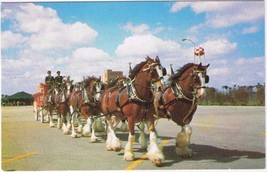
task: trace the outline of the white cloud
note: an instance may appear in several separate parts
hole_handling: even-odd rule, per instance
[[[149,25],[142,23],[144,24],[136,25],[132,24],[134,23],[129,22],[123,26],[123,29],[131,33],[132,34],[156,34],[161,32],[167,29],[167,30],[171,30],[172,28],[168,27],[170,28],[166,28],[163,26],[161,26],[161,23],[157,23],[157,26],[159,27],[151,28],[150,29]]]
[[[245,34],[255,33],[259,31],[260,29],[256,26],[250,26],[252,27],[247,27],[243,29],[242,33]]]
[[[173,4],[170,11],[173,12],[177,12],[186,7],[191,7],[193,11],[197,14],[202,13],[206,13],[206,20],[205,25],[210,27],[217,28],[226,27],[241,23],[250,22],[254,22],[264,18],[264,2],[253,2],[249,1],[243,2],[232,2],[227,2],[177,2]]]
[[[127,31],[131,32],[133,34],[144,34],[148,33],[150,28],[149,27],[147,24],[142,24],[134,26],[131,22],[128,22],[127,24],[122,27]]]
[[[170,10],[170,12],[174,12],[172,13],[177,12],[190,5],[192,3],[188,2],[177,2],[173,4]]]
[[[6,13],[13,13],[13,20],[14,26],[16,31],[22,32],[22,34],[20,35],[27,34],[30,39],[25,43],[34,50],[39,51],[46,51],[60,49],[69,49],[76,46],[86,45],[90,45],[94,40],[98,34],[96,31],[86,24],[78,22],[71,24],[64,24],[58,16],[56,11],[50,8],[45,8],[41,6],[30,3],[25,3],[21,4],[18,4],[17,8],[5,9]],[[9,10],[13,10],[12,12]]]
[[[218,56],[224,56],[234,52],[235,51],[237,47],[237,43],[232,43],[228,41],[230,40],[224,39],[215,39],[217,40],[213,40],[207,41],[201,44],[201,48],[202,46],[205,50],[206,56],[209,58],[214,58]]]
[[[23,37],[23,35],[18,33],[17,34],[10,31],[5,31],[1,33],[1,49],[15,48],[20,47],[22,46],[27,39],[28,38]]]
[[[214,60],[208,69],[208,73],[210,76],[210,82],[207,86],[218,88],[224,85],[232,86],[235,85],[255,85],[258,83],[262,83],[263,80],[264,82],[265,76],[265,70],[264,72],[265,64],[265,58],[263,57],[251,57],[253,58],[248,58],[228,59],[227,61],[223,61],[219,62],[218,60]]]
[[[151,34],[148,34],[144,35],[135,35],[125,38],[123,43],[118,46],[116,50],[116,55],[120,57],[128,57],[135,56],[140,57],[148,55],[155,55],[169,53],[174,53],[180,50],[180,44],[179,46],[176,42],[169,40],[163,40]]]

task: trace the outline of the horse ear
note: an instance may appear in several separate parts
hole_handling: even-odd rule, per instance
[[[201,63],[197,66],[201,67],[202,66],[202,62],[199,62]]]
[[[156,62],[160,62],[160,60],[158,56],[156,56],[155,60]]]

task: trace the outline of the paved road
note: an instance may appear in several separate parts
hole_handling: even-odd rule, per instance
[[[126,169],[137,170],[154,170],[207,169],[265,169],[265,139],[266,135],[265,130],[265,107],[199,107],[191,124],[193,131],[190,148],[194,151],[193,158],[187,159],[177,157],[175,153],[175,138],[180,128],[172,122],[162,118],[157,125],[159,137],[158,142],[162,144],[165,157],[164,167],[156,167],[148,160],[144,156],[145,152],[140,149],[140,145],[136,142],[134,145],[136,160],[131,162],[127,162],[123,160],[123,149],[119,152],[108,152],[105,148],[105,135],[98,135],[103,139],[96,143],[90,143],[88,138],[80,138],[74,139],[69,136],[64,136],[61,130],[54,128],[49,128],[47,123],[42,123],[34,121],[31,107],[27,106],[20,107],[2,107],[2,169],[5,170],[104,170],[122,170]],[[119,132],[118,136],[122,141],[125,146],[128,134]]]

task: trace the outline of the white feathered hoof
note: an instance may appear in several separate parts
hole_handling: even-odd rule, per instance
[[[130,151],[124,153],[124,160],[129,161],[133,161],[135,157],[134,156],[133,152],[128,152]]]
[[[117,152],[121,150],[121,144],[119,139],[117,138],[113,138],[112,142],[111,140],[112,150]]]
[[[149,152],[147,153],[148,159],[152,161],[156,166],[162,166],[163,164],[164,156],[161,151],[158,151],[154,152]]]
[[[63,134],[66,135],[70,134],[69,133],[69,131],[67,130],[63,130]]]
[[[113,150],[110,144],[108,144],[107,143],[106,148],[108,151],[112,151]]]
[[[154,166],[161,167],[163,166],[163,160],[161,159],[154,159],[152,162],[156,165]]]
[[[188,148],[187,147],[183,148],[176,147],[176,154],[181,157],[184,158],[191,158],[192,156],[192,150]]]
[[[77,129],[77,133],[82,133],[83,127],[82,125],[79,125]]]
[[[87,131],[83,131],[82,134],[83,137],[89,137],[90,135],[91,134]]]
[[[91,137],[90,142],[92,143],[96,143],[98,138],[96,137]]]
[[[65,124],[64,123],[62,127],[63,133],[64,135],[68,135],[70,130],[69,130]]]
[[[49,126],[50,128],[54,128],[56,126],[52,123],[50,123]]]
[[[81,134],[76,133],[72,133],[71,136],[73,138],[80,138],[81,136]]]

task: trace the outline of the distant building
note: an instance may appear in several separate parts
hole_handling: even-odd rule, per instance
[[[104,72],[102,79],[103,82],[107,83],[107,81],[111,78],[119,76],[119,77],[123,77],[123,72],[121,71],[113,71],[109,69],[105,71]]]

